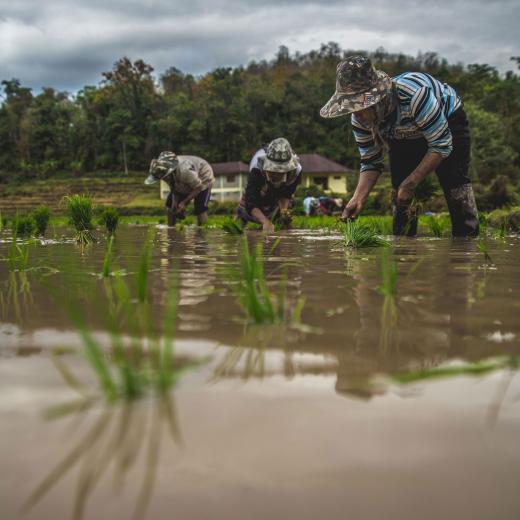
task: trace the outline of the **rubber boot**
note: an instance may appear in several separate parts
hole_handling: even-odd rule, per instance
[[[471,184],[465,184],[458,187],[444,190],[451,219],[452,225],[452,236],[456,237],[473,236],[478,236],[479,232],[479,224],[478,213],[474,195],[473,189]]]
[[[392,190],[392,203],[393,225],[393,235],[405,235],[411,237],[416,236],[418,224],[418,214],[417,207],[409,203],[403,204],[397,204],[397,190]]]

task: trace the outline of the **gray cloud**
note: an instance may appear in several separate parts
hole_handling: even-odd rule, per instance
[[[265,0],[261,3],[251,0],[192,0],[188,2],[160,0],[143,1],[127,0],[19,0],[15,2],[0,1],[0,79],[19,78],[23,84],[36,88],[47,86],[74,91],[87,84],[100,82],[102,71],[109,70],[114,61],[125,55],[133,59],[141,58],[155,67],[157,75],[172,65],[189,73],[200,74],[219,66],[246,64],[251,60],[270,59],[281,44],[287,45],[292,51],[308,51],[327,41],[336,41],[344,48],[372,50],[380,46],[390,51],[416,55],[417,51],[435,51],[452,62],[488,63],[503,71],[513,68],[509,58],[520,53],[516,35],[520,4],[517,0],[504,0],[499,2],[451,0],[426,1],[416,0],[329,1]]]

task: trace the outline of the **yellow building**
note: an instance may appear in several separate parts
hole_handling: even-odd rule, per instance
[[[299,156],[302,167],[302,186],[309,187],[313,184],[317,185],[326,192],[332,192],[344,195],[348,193],[347,178],[347,173],[354,173],[338,163],[318,154],[303,154]]]
[[[298,156],[302,167],[302,186],[309,187],[313,184],[317,185],[326,192],[334,192],[342,195],[347,194],[347,173],[353,173],[340,164],[318,154],[303,154]],[[246,163],[239,161],[216,163],[211,163],[215,176],[215,182],[212,189],[212,199],[218,202],[231,201],[238,202],[246,186],[249,168]],[[161,198],[165,199],[170,191],[167,184],[161,181]]]

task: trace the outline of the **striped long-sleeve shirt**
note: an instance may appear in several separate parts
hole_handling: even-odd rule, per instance
[[[379,132],[382,138],[386,141],[393,139],[411,139],[426,138],[429,152],[438,152],[444,159],[452,152],[452,138],[447,119],[456,110],[461,106],[461,101],[452,87],[437,80],[428,74],[424,73],[413,73],[407,72],[393,78],[397,97],[397,109],[379,124]],[[362,125],[353,113],[351,118],[353,131],[361,156],[361,172],[369,170],[383,170],[384,149],[374,138],[372,130]]]

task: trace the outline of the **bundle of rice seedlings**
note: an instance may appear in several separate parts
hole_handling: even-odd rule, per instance
[[[42,236],[45,234],[50,218],[50,209],[46,206],[40,206],[32,212],[32,217],[35,223],[36,227],[36,234]]]
[[[91,231],[94,227],[92,221],[93,208],[92,204],[92,200],[90,196],[79,195],[75,195],[63,197],[67,205],[67,209],[71,224],[73,224],[76,229],[76,241],[81,245],[86,245],[90,243],[95,242],[95,238]]]
[[[119,211],[115,208],[110,207],[104,209],[101,214],[100,220],[100,224],[105,226],[109,235],[113,235],[118,227],[119,221]]]
[[[380,238],[370,226],[363,224],[357,220],[348,220],[343,228],[344,240],[345,247],[357,248],[368,247],[385,247],[390,245],[389,241]]]

